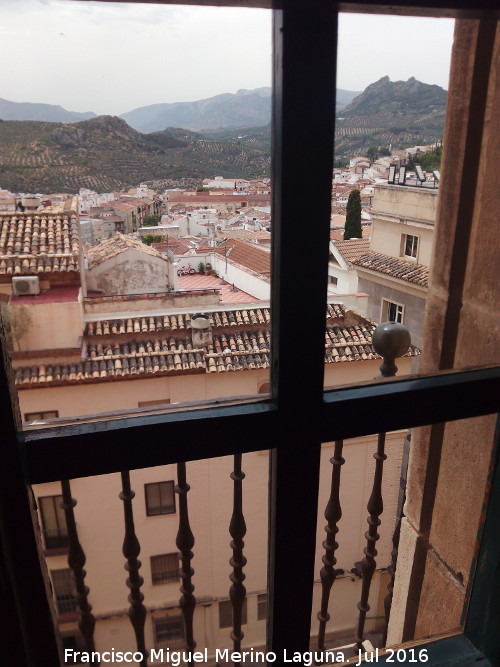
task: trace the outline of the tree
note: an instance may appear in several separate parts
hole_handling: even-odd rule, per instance
[[[9,308],[4,304],[2,304],[1,313],[1,319],[8,342],[12,343],[13,338],[16,341],[18,350],[22,349],[20,343],[22,338],[27,334],[32,327],[33,321],[29,309],[25,306],[17,306]]]
[[[143,224],[143,226],[155,226],[160,222],[161,218],[159,215],[153,214],[151,215],[145,216]]]
[[[164,240],[164,236],[162,235],[146,234],[148,235],[143,236],[141,241],[145,244],[150,245],[153,243],[160,242]]]
[[[196,192],[209,192],[210,190],[210,189],[206,187],[200,186],[201,187],[197,187]]]
[[[361,215],[361,205],[360,190],[355,189],[350,192],[346,209],[346,219],[344,235],[344,241],[353,238],[362,238]]]

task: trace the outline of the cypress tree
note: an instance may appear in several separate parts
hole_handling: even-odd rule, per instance
[[[353,238],[362,238],[361,215],[361,207],[360,190],[355,189],[350,192],[347,204],[346,211],[346,219],[344,235],[344,241]]]

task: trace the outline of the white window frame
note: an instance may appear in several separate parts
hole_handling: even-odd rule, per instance
[[[382,303],[381,322],[389,321],[393,321],[402,324],[404,323],[404,317],[405,305],[397,302],[392,301],[388,299],[383,299]],[[396,310],[396,318],[391,320],[389,313],[391,306],[394,306]]]
[[[402,238],[402,254],[405,258],[415,260],[415,262],[418,258],[419,244],[420,239],[419,236],[412,234],[404,234]],[[407,251],[407,247],[410,242],[411,246],[409,255]]]

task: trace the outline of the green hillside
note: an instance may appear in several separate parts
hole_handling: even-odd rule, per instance
[[[149,134],[140,134],[119,117],[101,116],[77,123],[67,124],[30,121],[0,121],[0,187],[16,192],[42,192],[65,191],[76,192],[82,186],[101,192],[133,186],[140,182],[166,178],[171,184],[186,179],[201,179],[211,172],[239,177],[268,175],[270,162],[269,153],[260,149],[237,145],[237,141],[218,141],[182,130],[174,130]]]

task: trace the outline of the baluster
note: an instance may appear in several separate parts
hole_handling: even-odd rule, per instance
[[[124,567],[129,573],[126,583],[130,590],[128,599],[130,603],[129,616],[135,633],[138,651],[142,653],[141,667],[147,667],[148,654],[145,644],[144,628],[146,615],[146,609],[143,603],[144,597],[140,589],[144,581],[139,572],[142,563],[138,558],[140,551],[140,544],[135,532],[132,502],[135,495],[131,488],[129,471],[121,472],[122,485],[122,492],[118,495],[124,504],[125,535],[122,549],[123,555],[128,559]]]
[[[373,455],[376,461],[374,479],[371,495],[367,507],[369,513],[368,522],[368,530],[365,534],[367,544],[364,550],[365,557],[361,560],[362,582],[362,588],[361,599],[357,606],[359,611],[358,623],[356,639],[356,648],[363,650],[364,630],[366,615],[370,608],[368,601],[372,578],[376,565],[375,557],[377,553],[375,546],[380,536],[377,531],[378,526],[382,523],[379,518],[383,511],[383,503],[381,489],[383,470],[383,463],[387,457],[385,453],[385,433],[378,434],[378,443],[377,452]]]
[[[357,649],[363,650],[364,630],[366,615],[370,608],[368,601],[372,578],[376,565],[375,559],[377,552],[375,545],[380,536],[377,530],[381,523],[379,517],[383,511],[383,502],[381,489],[383,473],[383,464],[387,457],[385,453],[385,444],[386,434],[381,432],[378,436],[377,452],[373,455],[376,461],[372,492],[367,507],[369,513],[368,522],[368,530],[365,534],[367,542],[364,552],[365,555],[361,562],[362,580],[362,586],[361,599],[357,606],[359,611],[357,634],[355,639]],[[383,362],[380,367],[381,375],[378,377],[383,378],[395,376],[398,369],[395,363],[396,358],[403,355],[408,351],[411,341],[408,329],[400,323],[392,322],[386,322],[377,326],[372,337],[373,345],[377,353],[383,357]]]
[[[193,634],[193,618],[196,600],[193,594],[194,586],[191,581],[194,571],[190,564],[193,557],[192,549],[195,542],[193,534],[190,527],[188,513],[187,494],[191,488],[186,481],[186,463],[177,463],[178,484],[175,488],[175,492],[179,495],[179,526],[176,543],[181,555],[181,574],[182,584],[180,590],[182,594],[179,603],[183,613],[184,618],[186,635],[185,639],[188,650],[192,652],[196,646]],[[190,666],[194,663],[190,662]]]
[[[233,551],[233,555],[229,562],[233,569],[230,578],[232,584],[230,588],[230,597],[232,602],[233,616],[233,629],[231,636],[234,652],[241,652],[241,641],[244,636],[241,628],[242,622],[242,612],[246,594],[246,589],[243,582],[247,576],[242,572],[247,560],[243,554],[244,543],[243,539],[246,533],[246,525],[242,509],[242,482],[245,476],[241,469],[242,454],[234,454],[234,470],[231,474],[231,478],[234,482],[233,509],[229,530],[232,540],[230,544]]]
[[[91,612],[92,607],[88,602],[89,589],[85,584],[85,580],[86,572],[84,568],[86,557],[82,547],[79,541],[74,513],[74,508],[78,503],[71,495],[70,480],[62,480],[61,483],[63,500],[60,505],[65,514],[66,527],[68,536],[68,563],[74,574],[75,584],[78,597],[78,603],[80,611],[79,628],[84,639],[87,650],[91,652],[95,650],[94,639],[95,618]]]
[[[323,566],[320,573],[322,588],[321,608],[317,615],[318,620],[320,621],[318,637],[318,650],[324,650],[326,623],[331,619],[328,610],[330,592],[337,575],[335,568],[337,561],[335,553],[339,546],[336,537],[339,529],[337,525],[342,515],[339,493],[340,487],[341,466],[346,462],[342,456],[343,440],[336,440],[334,448],[334,456],[329,460],[332,464],[331,489],[329,498],[324,515],[328,523],[325,527],[326,539],[322,544],[325,552],[322,558]]]

